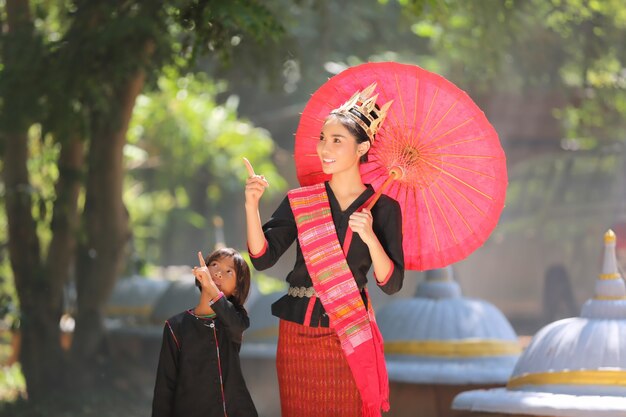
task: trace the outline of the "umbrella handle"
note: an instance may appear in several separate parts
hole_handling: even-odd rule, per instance
[[[368,210],[371,210],[384,191],[388,186],[392,182],[396,180],[401,179],[404,175],[404,170],[399,166],[393,166],[389,171],[389,176],[382,185],[376,192],[370,201],[367,207]]]

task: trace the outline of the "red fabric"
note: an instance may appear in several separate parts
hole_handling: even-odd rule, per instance
[[[328,314],[331,326],[336,333],[362,398],[362,417],[377,417],[381,415],[381,409],[388,410],[388,378],[383,354],[382,340],[373,316],[373,311],[365,308],[358,288],[345,258],[344,251],[338,242],[324,183],[289,191],[288,196],[298,230],[298,238],[308,271],[318,296]]]
[[[331,111],[344,103],[356,92],[376,82],[377,103],[381,105],[393,99],[392,105],[376,136],[368,155],[368,162],[359,165],[363,183],[370,183],[377,192],[389,176],[389,169],[394,166],[401,167],[404,175],[382,191],[399,202],[403,215],[403,242],[405,269],[424,270],[438,268],[457,262],[465,258],[485,242],[497,224],[504,205],[507,183],[506,160],[497,133],[480,109],[467,94],[445,78],[416,66],[389,62],[363,64],[349,68],[331,78],[314,93],[303,111],[295,137],[295,165],[301,186],[311,185],[330,179],[323,171],[316,149],[324,121]]]
[[[354,417],[362,415],[361,398],[350,369],[346,361],[336,333],[330,328],[317,327],[313,328],[280,319],[278,345],[276,362],[281,400],[281,417]]]
[[[268,244],[266,240],[262,249],[259,253],[253,254],[250,250],[248,245],[248,253],[251,258],[258,258],[265,254],[268,248]]]
[[[315,296],[311,296],[313,297],[310,297],[305,316],[303,324],[306,326],[309,326],[311,322],[312,313],[316,302],[317,297]]]

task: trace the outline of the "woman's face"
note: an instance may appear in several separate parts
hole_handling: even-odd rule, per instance
[[[359,159],[368,149],[369,142],[357,144],[356,139],[343,124],[331,116],[324,124],[317,147],[317,152],[322,165],[323,172],[330,175],[352,169],[356,166],[358,170]]]
[[[233,257],[221,257],[211,262],[208,266],[211,276],[218,289],[223,292],[226,297],[232,296],[235,291],[237,280],[235,267]]]

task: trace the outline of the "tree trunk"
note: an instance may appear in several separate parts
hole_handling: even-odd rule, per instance
[[[77,256],[77,279],[78,312],[72,349],[75,359],[80,360],[80,366],[94,367],[98,365],[105,357],[105,336],[103,324],[103,309],[119,274],[123,269],[130,233],[128,223],[128,215],[122,199],[124,174],[123,159],[123,149],[126,142],[126,134],[136,98],[144,85],[145,76],[143,71],[139,71],[124,85],[118,89],[112,108],[119,109],[112,118],[106,121],[95,119],[89,152],[85,207],[83,215],[83,225],[84,239],[79,244]]]
[[[62,144],[58,163],[59,177],[56,187],[56,194],[51,225],[52,236],[45,266],[47,275],[50,279],[51,290],[57,304],[62,305],[63,287],[70,281],[70,277],[74,264],[78,231],[78,198],[82,183],[82,171],[84,163],[84,145],[81,139],[77,134]]]
[[[6,209],[9,226],[9,251],[16,288],[20,303],[20,320],[21,344],[20,359],[27,386],[29,397],[35,401],[45,397],[53,381],[58,381],[62,356],[59,340],[59,321],[61,304],[55,301],[61,298],[51,290],[49,278],[45,271],[40,258],[40,245],[36,232],[36,223],[32,215],[32,200],[26,163],[28,154],[27,147],[28,136],[24,134],[9,134],[4,137],[6,155],[10,155],[4,161],[4,178],[6,190]]]
[[[54,388],[61,386],[59,378],[62,373],[63,358],[59,342],[59,321],[61,306],[61,294],[50,285],[51,279],[41,260],[40,249],[36,223],[32,210],[32,189],[27,168],[28,152],[28,129],[32,121],[21,113],[15,120],[5,115],[3,126],[4,157],[3,176],[6,192],[6,210],[9,227],[9,253],[17,292],[20,302],[20,325],[21,341],[20,358],[30,400],[36,401],[47,397]],[[33,30],[28,0],[7,0],[6,7],[8,26],[8,33],[3,50],[6,54],[3,58],[4,67],[3,72],[12,74],[24,67],[20,54],[14,54],[15,48],[32,46]],[[16,88],[6,92],[4,105],[6,109],[23,109],[25,97],[22,91],[15,93]]]

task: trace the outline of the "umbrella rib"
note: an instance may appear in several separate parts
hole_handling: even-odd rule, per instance
[[[368,174],[369,174],[376,171],[377,170],[382,168],[373,164],[364,164],[362,170],[363,168],[361,175]]]
[[[468,159],[466,158],[475,159],[495,159],[500,158],[500,156],[490,155],[477,155],[459,154],[455,154],[435,153],[422,153],[422,155],[427,156],[436,156],[460,158],[463,158]]]
[[[426,170],[425,164],[423,164],[417,163],[410,166],[405,166],[407,173],[413,173],[417,174],[415,176],[421,179],[428,178],[429,178],[429,170]],[[425,159],[424,162],[426,162]]]
[[[462,127],[473,120],[474,120],[474,116],[464,121],[440,135],[433,138],[429,141],[424,144],[425,145],[430,145],[438,141],[442,138],[448,135],[454,131]],[[429,133],[432,132],[433,128]]]
[[[387,141],[391,141],[393,142],[398,141],[401,135],[396,134],[396,132],[403,132],[404,129],[396,118],[396,115],[390,111],[390,113],[393,117],[393,120],[389,120],[389,114],[388,117],[382,125],[381,129],[377,135],[377,139],[373,142],[374,149],[380,148],[378,145],[379,140],[378,139],[380,137],[382,141],[383,139]]]
[[[446,165],[452,167],[469,172],[491,179],[495,179],[495,177],[486,173],[485,173],[468,168],[442,160],[441,163]]]
[[[431,136],[430,135],[445,119],[456,106],[458,104],[459,100],[457,99],[449,108],[434,126],[427,132],[427,136]],[[427,142],[427,144],[432,142],[433,140],[429,141],[431,142]]]
[[[434,237],[438,253],[440,250],[440,246],[438,238],[436,231],[436,229],[432,216],[431,211],[426,198],[425,191],[424,189],[421,190],[422,194],[423,200],[427,210]]]
[[[420,225],[419,216],[417,220],[415,223],[416,227],[417,244],[417,249],[420,250],[422,246],[421,242]],[[415,201],[416,209],[416,213],[420,214],[419,213],[419,210],[417,206],[417,202],[419,201],[415,188],[410,188],[411,193],[412,191],[413,199],[414,203]],[[409,189],[407,189],[407,202],[408,200]]]
[[[450,224],[448,219],[439,202],[431,188],[429,188],[429,192],[438,208],[440,213],[446,224],[456,244],[458,244],[458,239],[457,239],[453,229]]]
[[[449,197],[447,194],[439,184],[435,184],[436,187],[440,190],[442,194],[454,209],[463,222],[466,226],[471,234],[475,233],[474,232],[467,220],[456,205]]]
[[[482,195],[486,198],[490,200],[493,200],[493,198],[477,188],[460,179],[460,178],[444,170],[441,170],[442,173],[449,176],[454,179],[463,184],[467,187]]]
[[[427,164],[431,166],[435,169],[440,171],[441,173],[449,176],[454,179],[463,184],[467,187],[473,190],[482,195],[486,198],[490,200],[493,200],[493,198],[471,185],[461,179],[457,176],[452,174],[447,171],[440,168],[425,159],[422,160]]]
[[[458,194],[468,203],[473,207],[484,217],[486,216],[486,213],[476,205],[474,203],[471,199],[464,194],[456,187],[450,182],[443,178],[440,179],[445,183],[453,190]]]
[[[345,101],[349,99],[356,91],[349,91],[344,87],[344,83],[336,83],[332,86],[336,89],[334,90],[338,93],[345,94],[348,96],[342,101]]]
[[[383,125],[382,129],[386,131],[386,128],[390,123],[397,127],[401,125],[402,119],[401,120],[393,109],[398,107],[392,105],[387,115],[387,119]],[[384,96],[390,96],[392,98],[386,97],[386,100],[392,100],[396,103],[398,103],[404,114],[404,100],[400,100],[399,103],[391,87],[391,83],[387,84],[383,82],[383,85],[387,85],[389,90],[392,90],[388,95],[386,89],[380,91],[386,95]],[[397,90],[399,95],[401,95],[400,87],[399,89],[398,84],[398,74],[394,73],[394,78]],[[389,77],[389,73],[385,72],[381,75],[378,75],[379,79],[385,80]]]
[[[361,177],[365,175],[370,175],[368,174],[374,173],[379,170],[383,168],[372,165],[372,167],[368,168],[367,167],[363,169],[363,172],[361,172]]]
[[[456,142],[452,142],[439,146],[433,148],[431,148],[435,150],[439,150],[452,146],[454,146],[468,143],[485,139],[485,137],[483,136],[478,136],[480,137],[476,137]]]
[[[415,90],[415,94],[414,111],[413,122],[411,126],[415,126],[417,122],[417,110],[419,102],[419,90],[420,78],[416,78]]]
[[[402,92],[399,85],[398,76],[397,74],[394,74],[395,81],[396,85],[397,94],[398,94],[401,106],[402,112],[402,120],[406,120],[406,109],[405,111],[404,101],[402,97]]]
[[[434,103],[439,91],[439,88],[437,87],[434,94],[433,94],[429,108],[423,122],[420,127],[420,131],[418,133],[417,137],[421,137],[424,127],[427,123],[430,117],[431,111]]]

